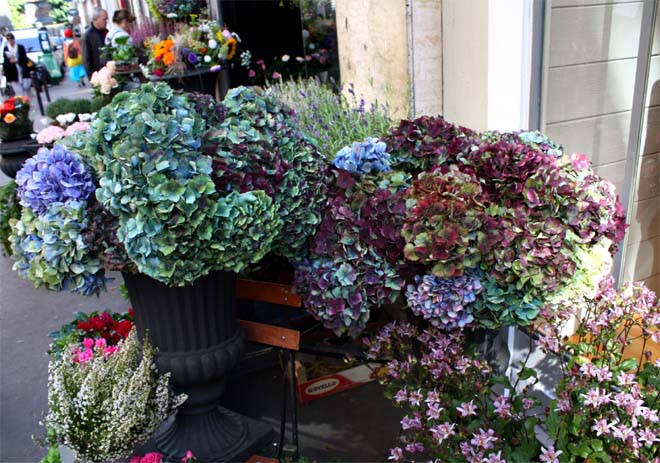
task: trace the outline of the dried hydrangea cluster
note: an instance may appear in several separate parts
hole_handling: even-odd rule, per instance
[[[302,296],[306,308],[336,333],[357,336],[365,327],[370,315],[371,308],[394,302],[398,297],[404,285],[405,262],[403,258],[403,240],[399,232],[403,223],[405,208],[404,192],[408,184],[409,177],[400,173],[385,173],[359,176],[344,170],[333,171],[334,182],[330,187],[323,220],[312,243],[309,258],[297,263],[295,287]]]
[[[29,165],[24,172],[23,204],[32,204],[42,197],[43,208],[52,208],[52,197],[59,195],[65,199],[79,195],[81,203],[75,211],[78,228],[74,230],[72,220],[67,221],[69,236],[56,237],[53,246],[71,248],[70,266],[56,253],[58,267],[53,267],[46,282],[40,281],[41,270],[29,271],[32,264],[47,265],[49,260],[32,259],[42,246],[22,226],[16,230],[17,267],[25,276],[52,289],[70,289],[87,294],[98,291],[99,287],[86,279],[89,275],[102,277],[101,264],[108,269],[144,273],[171,286],[186,285],[213,270],[241,271],[271,252],[290,258],[299,255],[321,220],[321,208],[326,192],[326,164],[311,141],[301,134],[290,111],[269,95],[259,95],[247,88],[232,89],[221,104],[207,98],[176,93],[166,84],[145,84],[135,91],[122,93],[99,112],[88,133],[79,132],[67,138],[35,166],[50,175],[34,174],[35,179],[28,181],[34,169]],[[29,216],[35,231],[40,227],[40,216]],[[83,157],[92,168],[82,165]],[[70,283],[71,271],[77,280]]]
[[[415,276],[414,284],[408,284],[406,291],[406,298],[411,310],[415,315],[427,320],[434,326],[448,330],[463,328],[473,322],[472,306],[483,289],[479,280],[476,276],[466,273],[460,277],[447,279],[431,274],[420,276]]]
[[[146,338],[140,344],[134,331],[108,355],[109,347],[102,342],[90,340],[82,349],[76,345],[70,345],[59,358],[52,358],[49,365],[48,400],[49,408],[46,423],[68,447],[74,451],[76,458],[94,462],[112,461],[129,455],[134,447],[147,441],[162,422],[185,400],[185,396],[172,397],[168,390],[169,374],[159,375],[153,362],[153,349]]]
[[[333,165],[339,169],[326,206],[326,216],[311,246],[311,260],[301,263],[296,285],[309,309],[336,331],[358,332],[369,317],[369,310],[391,300],[366,299],[360,293],[360,269],[349,285],[329,276],[331,267],[359,269],[362,264],[378,269],[377,275],[389,276],[391,270],[411,284],[416,273],[419,281],[435,282],[408,292],[408,303],[427,318],[435,313],[434,322],[449,327],[465,323],[469,316],[452,312],[458,296],[448,288],[462,288],[465,273],[481,288],[466,309],[475,323],[490,329],[505,325],[529,325],[538,315],[545,302],[580,292],[593,292],[598,281],[608,269],[608,261],[625,231],[625,217],[611,183],[595,175],[584,155],[563,155],[562,148],[537,132],[506,133],[474,131],[451,124],[440,117],[426,117],[403,121],[382,138],[385,150],[375,138],[341,149]],[[396,196],[367,209],[362,193],[366,189],[375,198],[382,198],[379,192],[365,185],[390,185],[393,178],[399,178]],[[388,278],[367,277],[373,294],[391,294]],[[362,262],[362,245],[378,250]],[[357,328],[347,327],[351,319],[360,320]],[[383,223],[390,230],[380,238]],[[353,317],[342,317],[345,306]],[[358,313],[354,303],[365,304]],[[406,260],[399,261],[402,249]],[[376,240],[364,239],[376,235]]]

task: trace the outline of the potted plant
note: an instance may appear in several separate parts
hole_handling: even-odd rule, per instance
[[[30,102],[28,97],[22,96],[14,96],[4,101],[0,108],[0,169],[8,176],[13,178],[24,161],[35,153],[38,146],[32,142],[30,136],[32,132],[32,122],[29,116],[30,110]]]
[[[245,341],[235,316],[234,293],[236,274],[272,252],[290,259],[303,252],[321,217],[320,207],[325,197],[325,162],[309,139],[300,134],[291,112],[267,94],[259,95],[244,87],[231,90],[221,104],[203,95],[186,96],[175,92],[163,83],[142,85],[137,91],[121,93],[97,115],[88,132],[78,132],[50,150],[44,148],[18,175],[18,188],[23,208],[21,219],[13,223],[14,268],[38,286],[84,294],[97,294],[105,285],[105,269],[121,270],[134,310],[139,337],[147,331],[158,350],[156,362],[161,372],[171,372],[174,388],[190,396],[173,422],[155,438],[160,448],[167,456],[180,458],[191,448],[203,460],[229,460],[240,458],[265,435],[256,423],[217,407],[229,369],[239,360]]]
[[[85,337],[81,343],[72,343],[66,346],[59,356],[52,356],[49,365],[48,403],[49,410],[45,423],[65,446],[73,451],[75,458],[82,461],[101,462],[128,456],[135,445],[146,442],[165,419],[173,413],[178,405],[185,400],[185,395],[172,396],[168,390],[169,373],[160,376],[153,363],[153,349],[146,337],[139,344],[134,330],[116,345],[111,345],[102,337],[97,338]]]

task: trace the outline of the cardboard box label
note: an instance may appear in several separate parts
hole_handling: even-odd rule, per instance
[[[372,369],[374,365],[362,365],[334,374],[328,375],[303,382],[298,384],[298,393],[300,400],[304,403],[365,384],[373,380],[371,376]]]

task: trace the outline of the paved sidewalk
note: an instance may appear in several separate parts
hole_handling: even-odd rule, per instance
[[[118,288],[122,282],[121,275],[114,274],[115,279],[99,298],[53,293],[43,289],[35,289],[31,283],[19,277],[12,269],[13,259],[0,255],[0,463],[37,463],[46,452],[34,444],[30,436],[42,434],[44,430],[39,424],[47,409],[47,350],[49,342],[48,334],[70,320],[74,312],[108,309],[115,311],[125,311],[129,305],[121,296]],[[358,461],[386,461],[389,447],[394,446],[399,427],[400,412],[392,407],[376,382],[313,402],[300,408],[300,435],[301,455],[309,460],[353,462]],[[281,398],[281,380],[278,368],[269,368],[235,379],[229,386],[223,402],[226,406],[278,428]],[[59,97],[76,98],[92,97],[90,88],[80,89],[72,82],[65,81],[50,89],[52,102]],[[41,118],[36,101],[33,106],[33,118],[36,130],[48,124],[47,118]],[[10,180],[0,172],[0,185]]]

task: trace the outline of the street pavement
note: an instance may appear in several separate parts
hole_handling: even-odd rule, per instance
[[[44,417],[47,410],[47,351],[49,343],[48,334],[71,320],[74,312],[108,309],[124,312],[130,305],[120,294],[121,275],[115,273],[107,291],[97,298],[50,292],[44,289],[35,289],[31,283],[19,277],[12,269],[12,258],[0,255],[0,463],[37,463],[46,452],[32,441],[32,436],[43,435],[44,429],[39,423]],[[342,462],[386,461],[389,448],[394,446],[399,427],[400,414],[383,396],[383,391],[376,382],[318,400],[300,407],[299,424],[301,455],[309,460]],[[281,374],[277,365],[235,378],[229,385],[225,396],[224,405],[278,429],[281,397]],[[50,89],[51,101],[61,97],[74,98],[91,98],[90,87],[81,89],[71,82],[66,80]],[[32,106],[32,116],[36,130],[47,126],[48,118],[40,116],[36,101]],[[0,185],[10,180],[0,172]]]

